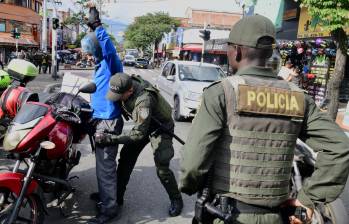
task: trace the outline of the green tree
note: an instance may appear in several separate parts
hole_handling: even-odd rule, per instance
[[[74,46],[75,44],[77,48],[80,48],[81,46],[81,39],[85,37],[86,33],[85,32],[81,32],[77,37],[76,42],[75,40]]]
[[[169,16],[168,13],[160,12],[150,13],[139,17],[130,25],[128,27],[125,33],[125,39],[128,46],[133,46],[142,50],[144,50],[152,44],[157,44],[162,39],[163,33],[169,32],[173,25],[177,27],[180,23],[179,21]],[[126,43],[125,46],[126,49]]]
[[[345,69],[347,57],[347,36],[345,32],[345,28],[349,26],[349,0],[302,0],[301,6],[306,7],[313,18],[317,18],[321,20],[322,28],[325,30],[330,31],[331,35],[335,41],[337,50],[336,55],[334,74],[333,75],[329,82],[328,91],[330,102],[328,109],[328,113],[334,121],[336,119],[339,103],[339,88],[344,76]]]
[[[63,23],[65,25],[75,25],[79,24],[83,29],[83,32],[87,32],[88,27],[87,26],[85,20],[85,19],[88,15],[88,7],[86,7],[86,4],[91,0],[78,0],[74,1],[74,3],[78,8],[78,12],[74,13],[70,16],[65,19]],[[97,10],[99,10],[100,14],[100,17],[102,17],[102,15],[107,16],[107,12],[102,10],[107,2],[107,0],[96,0],[96,2],[95,2]]]

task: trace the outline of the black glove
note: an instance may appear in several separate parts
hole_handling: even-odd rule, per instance
[[[95,139],[96,145],[101,146],[106,146],[110,145],[115,144],[117,143],[115,138],[113,138],[113,135],[108,133],[96,133],[95,135]]]
[[[94,32],[96,28],[101,25],[101,21],[99,17],[99,13],[97,9],[95,8],[97,7],[91,7],[89,10],[89,16],[87,20],[87,24]]]

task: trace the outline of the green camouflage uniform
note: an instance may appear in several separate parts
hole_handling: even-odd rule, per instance
[[[157,90],[148,83],[143,80],[134,77],[132,82],[133,82],[134,93],[127,101],[123,102],[123,108],[126,113],[130,114],[135,125],[129,133],[130,134],[112,137],[120,144],[124,144],[123,148],[121,149],[119,163],[117,171],[117,184],[118,198],[123,198],[130,176],[140,153],[146,145],[150,142],[152,147],[157,174],[162,184],[166,190],[171,200],[181,198],[181,197],[174,174],[169,168],[170,162],[174,155],[172,136],[164,132],[151,118],[152,116],[162,123],[165,128],[172,134],[174,130],[174,123],[171,116],[171,106],[158,94]]]
[[[310,208],[314,208],[314,203],[325,203],[330,202],[336,199],[342,191],[347,180],[349,169],[349,142],[347,137],[343,132],[338,125],[333,122],[325,113],[320,111],[310,96],[305,95],[305,109],[304,120],[298,137],[315,150],[318,154],[314,172],[297,196],[298,200],[305,206]],[[205,179],[211,166],[215,164],[214,161],[217,154],[217,147],[220,143],[219,140],[227,123],[227,113],[226,100],[222,82],[218,82],[205,89],[200,108],[194,120],[190,134],[184,147],[183,157],[181,165],[180,190],[190,195],[199,191],[204,187]],[[266,224],[273,223],[282,223],[280,215],[276,213],[270,214],[235,214],[233,223],[251,224],[254,223]],[[250,67],[237,72],[237,74],[247,79],[252,76],[256,79],[264,80],[276,78],[271,71],[257,67]],[[224,223],[216,219],[214,223]]]

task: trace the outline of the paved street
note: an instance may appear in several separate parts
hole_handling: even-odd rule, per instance
[[[143,224],[148,223],[152,224],[161,223],[177,224],[182,223],[191,223],[193,212],[195,196],[191,197],[183,195],[185,207],[180,217],[169,218],[167,214],[169,203],[169,199],[156,174],[151,147],[148,145],[141,154],[131,177],[125,197],[125,202],[120,219],[116,220],[111,223],[136,223]],[[75,197],[69,201],[68,206],[72,206],[72,212],[70,216],[66,218],[62,216],[57,208],[53,208],[49,209],[50,215],[46,217],[46,223],[51,223],[55,224],[62,223],[83,223],[94,215],[96,211],[94,204],[89,198],[89,194],[97,190],[95,171],[95,159],[88,144],[88,140],[78,146],[82,153],[80,164],[73,169],[71,176],[77,175],[80,180],[74,180],[74,184],[77,190]],[[125,72],[129,74],[138,74],[148,81],[153,82],[159,73],[159,70],[150,70],[136,69],[132,67],[125,67]],[[54,83],[49,75],[41,75],[28,86],[33,90],[38,91],[42,90],[46,84]],[[174,142],[175,152],[175,156],[172,161],[171,165],[178,179],[181,144]],[[185,140],[190,126],[190,121],[185,122],[177,122],[175,133]],[[126,122],[123,130],[127,132],[132,127],[132,123]],[[73,71],[76,72],[86,72],[90,73],[93,71]],[[57,80],[59,83],[62,79]],[[73,205],[72,201],[76,201]]]

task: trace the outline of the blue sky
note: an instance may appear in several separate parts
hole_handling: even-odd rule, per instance
[[[128,24],[132,23],[135,17],[143,15],[149,12],[155,12],[159,11],[168,12],[170,16],[183,17],[187,8],[189,7],[197,9],[202,9],[220,11],[237,12],[241,12],[241,8],[235,3],[235,0],[104,0],[107,2],[104,8],[105,11],[107,11],[108,17],[103,17],[102,20],[105,23],[109,24],[109,28],[116,37],[119,32],[125,29]],[[74,5],[73,0],[62,0],[62,8],[70,8],[74,10]]]

